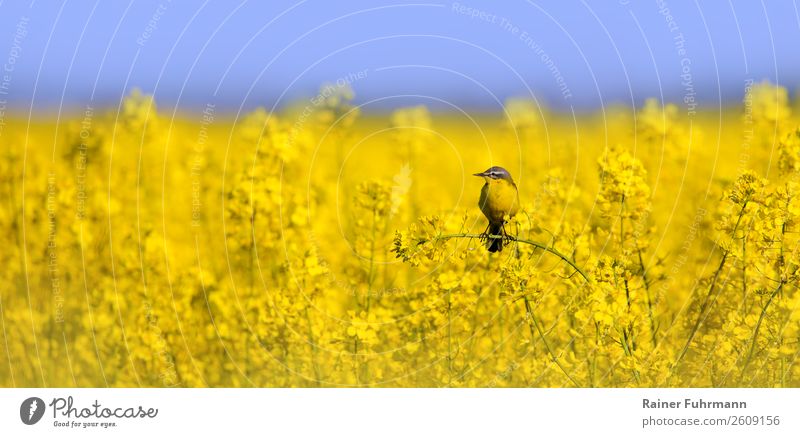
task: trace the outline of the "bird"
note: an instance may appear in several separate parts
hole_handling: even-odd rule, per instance
[[[481,190],[478,206],[487,219],[489,223],[484,236],[506,236],[504,225],[506,216],[513,216],[517,213],[519,206],[519,199],[517,187],[508,171],[501,167],[493,166],[483,172],[474,174],[474,176],[482,177],[485,182]],[[502,250],[504,238],[489,238],[487,248],[489,252],[498,252]]]

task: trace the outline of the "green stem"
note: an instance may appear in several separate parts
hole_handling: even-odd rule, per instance
[[[701,323],[705,317],[706,310],[709,305],[710,299],[713,294],[715,287],[717,281],[726,262],[730,252],[726,250],[721,259],[720,263],[713,276],[707,293],[702,304],[701,305],[699,313],[685,344],[675,362],[673,366],[678,364],[684,357],[688,351],[692,341],[698,330]],[[749,200],[745,200],[743,204],[734,227],[731,234],[734,238],[743,216]]]
[[[526,295],[524,298],[524,302],[527,315],[532,320],[532,325],[529,323],[529,327],[532,337],[534,336],[534,326],[538,333],[553,362],[555,363],[564,374],[576,387],[580,388],[581,386],[569,373],[563,366],[552,350],[549,343],[546,339],[533,313],[529,300]]]
[[[742,242],[742,294],[742,314],[746,314],[747,310],[746,302],[747,292],[747,279],[746,270],[747,266],[746,249],[746,239],[743,239]]]
[[[317,354],[316,341],[313,332],[312,321],[309,312],[308,307],[306,307],[305,312],[306,319],[308,324],[308,335],[310,343],[311,348],[311,352],[312,366],[314,370],[316,381],[317,386],[319,387],[321,383],[321,377],[317,358]]]
[[[782,290],[784,284],[782,281],[779,286],[772,292],[764,307],[763,307],[753,333],[749,350],[748,355],[744,364],[739,378],[742,379],[750,363],[756,346],[757,338],[759,331],[768,309],[775,296]]]
[[[751,341],[751,345],[744,365],[739,378],[742,379],[750,363],[756,346],[757,338],[760,328],[773,299],[781,292],[785,283],[783,279],[772,293],[763,308],[761,312],[753,333]],[[784,274],[784,243],[786,228],[786,223],[783,223],[781,227],[781,237],[780,252],[778,262],[778,272],[782,279]],[[788,199],[786,207],[788,208]]]
[[[628,356],[633,357],[631,350],[631,348],[628,344],[628,338],[626,333],[623,329],[622,334],[622,338],[620,339],[623,349],[624,353]],[[632,372],[637,383],[637,384],[641,384],[640,376],[638,370],[634,369]]]
[[[624,210],[624,205],[625,197],[623,193],[620,203],[620,227],[619,225],[620,231],[620,253],[624,253],[624,239],[625,241],[624,234],[624,218],[623,214]]]
[[[576,272],[582,276],[587,283],[591,283],[588,275],[569,258],[565,255],[553,248],[542,243],[530,240],[517,238],[512,236],[487,235],[462,233],[460,234],[445,234],[439,235],[433,238],[435,240],[444,240],[456,238],[468,238],[472,239],[477,238],[481,238],[498,239],[507,238],[512,241],[527,244],[550,253],[556,256],[571,266]]]
[[[447,359],[448,363],[448,385],[452,384],[452,372],[453,368],[452,361],[452,323],[451,300],[451,288],[447,288],[447,306],[448,326],[447,330],[448,340],[448,355]]]
[[[626,296],[628,313],[631,314],[631,301],[629,283],[627,277],[624,281]],[[636,342],[635,338],[633,325],[633,321],[631,321],[628,326],[628,330],[630,334],[631,343],[630,347],[633,349],[636,349]]]
[[[638,249],[638,243],[637,245],[637,250],[639,262],[642,273],[642,277],[645,288],[647,301],[648,311],[648,316],[650,324],[651,334],[651,339],[654,349],[657,345],[656,330],[656,326],[654,317],[653,312],[653,306],[649,283],[646,270],[641,253],[641,249]]]

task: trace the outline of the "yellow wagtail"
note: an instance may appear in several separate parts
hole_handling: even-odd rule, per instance
[[[493,166],[485,171],[473,175],[484,178],[485,183],[480,193],[479,207],[488,220],[489,224],[485,233],[488,236],[500,236],[504,238],[490,238],[487,247],[489,252],[501,252],[506,234],[504,227],[505,216],[513,216],[518,212],[519,200],[517,187],[508,171],[501,167]]]

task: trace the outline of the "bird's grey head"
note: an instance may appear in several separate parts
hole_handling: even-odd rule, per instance
[[[474,176],[484,177],[492,179],[503,179],[511,181],[512,179],[510,174],[507,170],[502,167],[497,166],[493,166],[481,173],[474,174]]]

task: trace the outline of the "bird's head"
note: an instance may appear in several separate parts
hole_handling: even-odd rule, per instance
[[[482,177],[488,183],[494,181],[502,180],[510,182],[513,182],[512,178],[509,172],[505,169],[501,167],[497,166],[493,166],[483,172],[474,174],[474,176]]]

